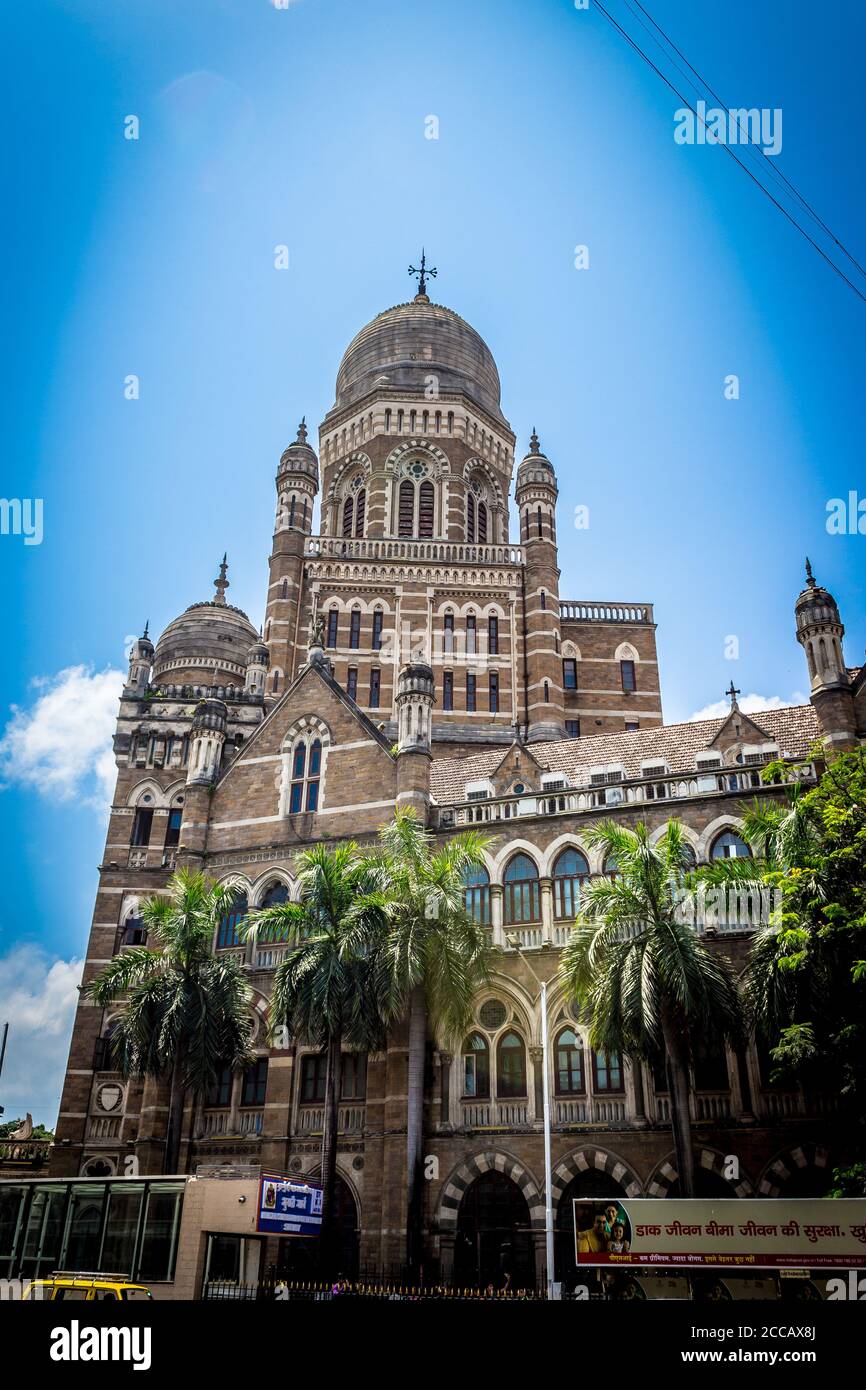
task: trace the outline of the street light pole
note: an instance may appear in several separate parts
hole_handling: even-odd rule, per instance
[[[517,951],[540,988],[543,1086],[544,1164],[545,1172],[545,1219],[547,1290],[548,1301],[552,1300],[555,1270],[552,1183],[551,1128],[549,1084],[549,1054],[547,996],[547,982],[539,977],[522,949],[518,938],[514,933],[507,936],[508,943]]]

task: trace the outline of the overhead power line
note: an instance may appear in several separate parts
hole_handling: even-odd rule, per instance
[[[721,147],[756,185],[765,196],[800,233],[811,246],[865,305],[866,295],[857,287],[788,210],[778,200],[745,163],[739,158],[729,144],[725,143]],[[647,64],[702,125],[707,124],[687,99],[626,31],[605,8],[600,0],[595,0],[595,7]]]
[[[861,274],[866,275],[864,268],[798,190],[760,145],[754,145],[750,142],[748,147],[763,159],[764,165],[777,181],[781,181]],[[682,60],[702,85],[720,106],[727,110],[726,104],[708,82],[689,61],[685,55],[639,0],[625,0],[626,5],[634,12],[634,4],[641,11],[670,47]],[[737,121],[738,128],[743,132],[744,128],[738,116]],[[690,83],[694,90],[699,91],[694,84]],[[635,15],[641,23],[640,17]]]

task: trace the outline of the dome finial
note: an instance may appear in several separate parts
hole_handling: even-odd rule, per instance
[[[809,558],[806,557],[805,567],[806,571],[806,579],[808,587],[812,588],[816,587],[816,583]]]
[[[145,623],[142,638],[149,640],[149,618]]]
[[[535,428],[533,425],[530,441],[530,453],[534,455],[540,454],[540,445],[537,433]]]
[[[420,267],[416,268],[410,265],[408,272],[410,275],[419,277],[418,293],[416,296],[416,300],[424,301],[428,299],[426,281],[427,277],[435,278],[437,274],[437,268],[433,267],[428,269],[426,266],[426,258],[423,246]]]
[[[218,577],[214,582],[215,590],[214,603],[223,605],[226,603],[225,590],[231,585],[227,578],[227,553],[226,551],[220,564]]]
[[[298,428],[297,437],[297,443],[306,444],[307,440],[307,430],[305,422],[305,416],[304,414]]]

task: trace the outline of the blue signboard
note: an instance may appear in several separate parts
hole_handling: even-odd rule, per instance
[[[261,1175],[259,1184],[257,1230],[262,1233],[283,1236],[317,1236],[320,1232],[322,1218],[323,1188],[302,1181],[274,1175]]]

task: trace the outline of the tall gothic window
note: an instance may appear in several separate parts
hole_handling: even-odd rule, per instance
[[[432,538],[435,528],[436,494],[434,483],[431,479],[429,465],[421,459],[415,459],[406,464],[397,491],[397,533],[399,537]]]
[[[235,947],[241,944],[237,932],[238,926],[247,915],[248,907],[247,899],[245,895],[235,899],[229,911],[226,912],[220,920],[217,932],[216,949],[221,950]]]
[[[519,853],[510,860],[504,875],[504,915],[506,924],[534,923],[541,920],[540,897],[540,890],[537,866],[525,853]]]
[[[400,483],[399,494],[399,508],[398,533],[400,537],[412,537],[414,528],[415,502],[415,485],[411,480],[405,479]]]
[[[372,647],[373,650],[380,650],[382,643],[383,611],[377,608],[373,614]]]
[[[350,617],[350,649],[357,650],[360,645],[361,612],[360,608],[353,608]]]
[[[305,739],[299,740],[292,753],[289,814],[297,814],[303,811],[314,812],[318,809],[321,772],[322,744],[320,739],[316,738],[309,742]]]
[[[554,914],[557,920],[574,921],[579,909],[581,884],[589,879],[589,868],[586,858],[578,849],[568,848],[561,853],[555,862],[553,870],[553,886]]]
[[[474,543],[476,539],[476,500],[474,495],[470,489],[467,499],[466,536],[468,542]]]
[[[335,648],[337,644],[337,640],[339,612],[335,606],[328,610],[328,618],[326,644],[328,648]]]

